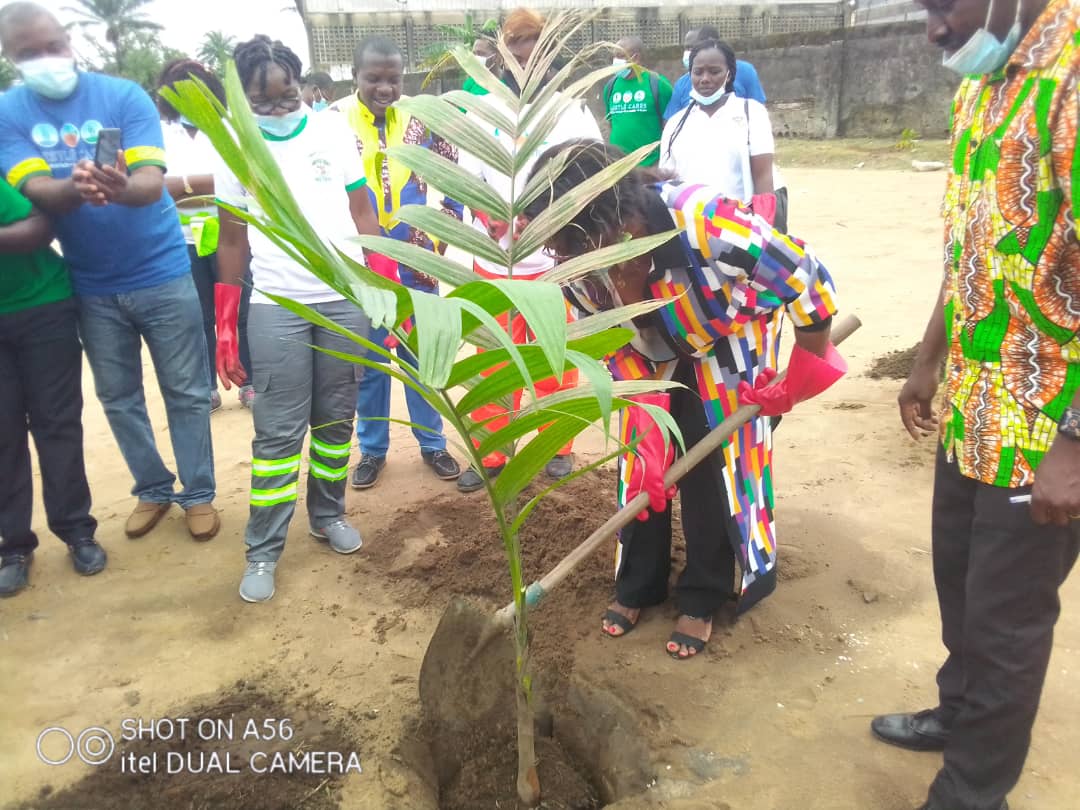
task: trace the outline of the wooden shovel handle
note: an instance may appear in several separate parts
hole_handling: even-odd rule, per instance
[[[635,520],[638,514],[649,506],[648,494],[643,492],[636,496],[595,531],[542,578],[528,586],[526,593],[527,604],[531,607],[537,604],[602,543]],[[665,489],[672,487],[692,469],[716,450],[740,428],[759,414],[760,406],[744,405],[739,408],[671,465],[664,478]],[[862,325],[856,315],[849,315],[832,326],[830,338],[833,345],[839,345]],[[511,602],[495,613],[495,622],[501,626],[509,625],[515,615],[515,604]],[[787,370],[776,377],[782,380]]]

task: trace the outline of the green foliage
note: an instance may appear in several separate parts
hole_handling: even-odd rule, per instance
[[[919,138],[919,134],[914,130],[906,127],[902,132],[898,141],[894,147],[899,151],[910,151],[914,149],[915,143]]]
[[[147,42],[146,35],[154,35],[164,27],[147,18],[145,8],[154,0],[73,0],[77,5],[64,9],[75,14],[80,18],[68,26],[82,28],[107,61],[107,72],[126,76],[126,62],[132,51],[145,50]],[[104,47],[94,39],[90,32],[99,32],[104,29]]]
[[[210,31],[205,34],[196,53],[197,58],[203,62],[209,69],[220,77],[224,76],[225,66],[231,58],[235,47],[235,38],[220,31]]]
[[[18,77],[18,73],[13,64],[5,58],[0,57],[0,92],[7,90],[14,82]]]
[[[471,12],[466,12],[464,23],[460,25],[437,25],[436,27],[443,40],[424,49],[422,53],[422,65],[433,70],[437,70],[448,65],[453,65],[454,61],[450,55],[451,51],[458,46],[464,46],[471,50],[477,40],[484,37],[493,38],[498,33],[499,21],[491,17],[478,27]]]
[[[484,455],[498,449],[509,457],[499,478],[486,482],[486,494],[501,530],[516,606],[514,639],[519,690],[519,792],[527,805],[539,798],[526,788],[536,780],[531,728],[528,619],[519,535],[521,524],[538,502],[564,480],[522,503],[522,494],[560,447],[587,430],[599,430],[607,439],[607,453],[596,465],[627,451],[611,433],[611,416],[629,405],[631,395],[672,387],[664,382],[614,382],[603,360],[633,336],[619,325],[659,307],[661,302],[645,302],[567,324],[561,286],[616,260],[625,262],[668,240],[677,231],[608,247],[552,271],[546,280],[522,281],[512,279],[513,264],[545,243],[589,202],[636,167],[640,154],[631,156],[576,188],[525,228],[518,242],[508,251],[481,232],[425,206],[404,206],[396,216],[446,244],[503,265],[509,278],[492,282],[443,256],[381,236],[365,235],[349,239],[434,277],[454,288],[444,297],[409,290],[374,273],[347,256],[342,245],[329,245],[302,215],[252,118],[233,64],[226,69],[227,111],[200,84],[188,80],[162,92],[167,100],[206,133],[226,163],[257,202],[262,214],[234,211],[236,215],[263,232],[298,263],[367,313],[374,327],[388,326],[418,359],[411,364],[365,338],[345,330],[302,304],[279,298],[273,300],[310,321],[340,333],[356,344],[355,354],[334,355],[391,376],[421,394],[456,434],[471,465],[480,468]],[[501,41],[498,49],[523,89],[521,99],[511,94],[461,42],[449,50],[450,57],[490,94],[482,97],[459,93],[403,99],[397,106],[461,149],[477,155],[512,178],[520,175],[532,162],[563,111],[618,70],[610,65],[576,78],[602,45],[587,49],[546,83],[540,82],[586,18],[563,15],[547,25],[526,68],[519,68]],[[553,161],[526,189],[514,186],[509,200],[441,156],[408,146],[388,149],[388,155],[425,177],[432,185],[507,221],[551,181],[559,161]],[[502,428],[472,418],[472,411],[524,388],[532,395]],[[535,382],[578,369],[581,383],[568,390],[537,397]],[[523,316],[533,337],[516,346],[498,320]],[[656,422],[681,442],[675,423],[665,411],[649,408]],[[497,126],[515,146],[509,150],[490,131]]]

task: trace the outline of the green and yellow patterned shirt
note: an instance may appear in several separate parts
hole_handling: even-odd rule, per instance
[[[1080,158],[1076,153],[1080,68],[1080,0],[1052,0],[1002,70],[984,77],[970,77],[960,86],[952,111],[953,165],[942,210],[945,218],[945,319],[949,351],[942,429],[943,446],[966,476],[994,486],[1015,487],[1033,484],[1036,468],[1056,435],[1056,424],[1080,387],[1080,250],[1076,230],[1080,201]]]

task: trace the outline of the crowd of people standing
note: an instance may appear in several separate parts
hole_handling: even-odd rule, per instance
[[[189,119],[128,81],[77,69],[67,32],[45,8],[16,1],[0,8],[0,45],[23,79],[0,100],[0,471],[0,596],[26,589],[34,550],[30,436],[37,447],[48,529],[66,544],[76,573],[92,576],[106,567],[83,460],[81,369],[85,351],[94,387],[133,482],[127,537],[143,537],[177,504],[195,541],[219,533],[210,415],[233,384],[254,420],[246,560],[238,591],[247,602],[269,601],[296,506],[306,442],[309,534],[342,555],[360,550],[363,536],[346,514],[346,489],[375,487],[389,454],[390,379],[317,350],[351,350],[341,335],[291,314],[267,295],[288,297],[410,359],[409,350],[232,211],[257,211],[257,203]],[[839,304],[834,278],[806,242],[788,234],[787,193],[776,166],[772,128],[757,72],[706,26],[687,34],[684,75],[673,84],[647,67],[642,41],[630,36],[617,43],[613,77],[600,91],[604,125],[581,103],[561,114],[535,163],[513,179],[456,148],[400,109],[405,62],[395,43],[371,36],[355,46],[352,92],[339,99],[328,75],[308,73],[289,47],[260,35],[237,46],[234,58],[249,108],[302,213],[333,241],[380,233],[440,253],[446,246],[394,216],[401,205],[434,203],[507,247],[518,227],[445,198],[430,201],[426,180],[383,154],[390,145],[418,145],[462,166],[501,194],[548,169],[554,179],[522,215],[527,222],[630,151],[642,150],[641,166],[592,201],[542,248],[513,267],[514,279],[536,279],[557,264],[619,241],[682,229],[682,234],[646,254],[567,285],[567,319],[582,318],[649,298],[669,304],[628,324],[634,338],[608,361],[616,379],[666,379],[683,384],[672,393],[641,397],[623,416],[622,433],[640,442],[619,464],[621,503],[648,492],[650,507],[620,537],[614,596],[601,625],[613,640],[632,632],[643,611],[668,599],[673,496],[662,481],[676,451],[660,438],[649,409],[667,409],[692,447],[743,403],[760,405],[760,413],[679,484],[687,562],[676,583],[678,616],[665,651],[679,661],[698,656],[710,639],[714,614],[728,601],[744,612],[776,588],[778,557],[771,468],[776,418],[835,383],[847,371],[829,336]],[[1024,765],[1059,610],[1058,591],[1080,552],[1080,275],[1076,230],[1080,193],[1073,187],[1080,20],[1073,0],[977,0],[957,5],[925,0],[930,40],[946,53],[945,65],[965,77],[952,112],[955,161],[946,198],[946,274],[913,373],[900,395],[902,419],[914,436],[941,430],[933,504],[934,568],[948,658],[939,673],[937,708],[874,718],[873,734],[901,747],[945,752],[923,810],[1001,810]],[[422,460],[436,476],[469,493],[501,473],[506,458],[496,453],[464,472],[448,451],[439,415],[407,388],[405,401]],[[507,16],[500,34],[510,56],[524,67],[540,40],[544,19],[519,8]],[[142,360],[145,343],[164,402],[176,473],[161,458],[147,411]],[[352,258],[417,291],[439,295],[437,280],[359,247]],[[198,63],[183,59],[165,67],[160,87],[195,77],[225,103],[219,80]],[[514,92],[521,92],[491,41],[479,39],[473,51]],[[573,472],[572,446],[557,451],[544,472],[555,480]],[[783,320],[794,326],[786,377],[777,381]],[[577,385],[573,371],[536,385],[542,394]],[[946,359],[946,408],[939,423],[933,402]],[[504,278],[506,269],[475,259],[480,277]],[[529,339],[524,320],[503,323],[517,342]],[[116,154],[100,155],[99,141],[118,131]],[[506,420],[507,411],[487,405],[476,420]],[[354,417],[361,458],[350,474]]]

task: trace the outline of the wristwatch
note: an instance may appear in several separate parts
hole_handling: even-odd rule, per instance
[[[1080,410],[1071,407],[1066,408],[1061,419],[1058,424],[1058,433],[1076,441],[1080,441]]]

